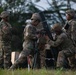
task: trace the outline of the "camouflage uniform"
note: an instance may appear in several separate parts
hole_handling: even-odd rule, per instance
[[[57,63],[57,67],[61,68],[62,67],[66,67],[64,68],[68,67],[65,65],[68,64],[67,59],[69,57],[73,55],[74,53],[75,55],[75,48],[72,43],[72,42],[67,36],[61,29],[62,29],[60,25],[61,24],[55,24],[53,28],[57,35],[57,37],[56,41],[49,40],[48,42],[50,45],[50,46],[54,47],[58,47],[59,51],[60,50],[58,54]],[[57,34],[58,33],[60,34]]]
[[[10,70],[13,69],[17,68],[20,63],[25,62],[23,61],[27,59],[27,56],[32,55],[33,57],[34,53],[34,45],[36,37],[36,31],[37,33],[36,29],[36,25],[35,27],[32,23],[34,20],[37,20],[35,19],[34,19],[31,21],[31,25],[30,23],[26,25],[26,27],[24,29],[24,36],[23,49],[20,54],[18,58],[15,62],[10,68]],[[37,18],[38,19],[40,18],[37,17],[36,15]]]
[[[38,68],[46,67],[45,66],[45,44],[46,42],[45,35],[43,34],[41,34],[43,28],[44,30],[42,23],[40,22],[37,26],[36,28],[38,33],[38,31],[41,32],[37,35],[41,36],[38,38],[38,44],[39,54],[38,59],[40,59],[36,62],[38,62]],[[41,18],[40,15],[38,13],[34,13],[31,18],[32,19],[36,19],[37,17],[36,18],[37,14],[41,20]]]
[[[67,29],[66,30],[67,33],[69,38],[73,41],[74,46],[76,47],[76,23],[75,12],[72,8],[71,10],[67,10],[66,13],[69,17],[70,15],[70,19],[66,22],[69,24],[69,28]],[[74,67],[76,65],[75,61],[76,59],[75,60],[75,55],[73,55],[73,56],[69,58],[69,62],[71,67]]]
[[[0,16],[2,19],[0,23],[0,69],[1,67],[5,68],[9,68],[11,65],[11,26],[8,22],[4,20],[5,17],[6,19],[9,15],[7,11],[3,11]]]
[[[46,51],[45,48],[46,41],[44,36],[43,36],[39,38],[40,42],[39,45],[39,49],[40,57],[39,55],[40,59],[40,68],[42,68],[46,66],[45,59],[46,56],[44,55],[46,55],[45,52]]]
[[[68,19],[69,28],[67,29],[66,30],[68,34],[68,35],[76,44],[76,19],[74,18],[75,16],[74,10],[73,12],[73,10],[68,10],[67,9],[66,14],[71,14],[69,15],[74,16],[73,19],[72,17],[69,21]]]

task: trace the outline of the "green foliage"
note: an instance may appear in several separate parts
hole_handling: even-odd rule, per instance
[[[28,69],[20,69],[12,71],[4,70],[0,70],[0,75],[76,75],[76,72],[71,70],[55,70],[49,69],[51,70],[41,69],[37,70],[36,68],[36,70],[32,70],[28,71]]]
[[[4,8],[0,7],[0,13],[4,10],[2,9]]]

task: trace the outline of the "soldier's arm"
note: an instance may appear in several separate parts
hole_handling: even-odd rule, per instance
[[[11,28],[12,28],[10,24],[9,23],[1,22],[1,29],[4,34],[7,34],[11,33]]]
[[[35,39],[36,38],[36,34],[34,34],[32,26],[30,26],[26,28],[26,33],[25,33],[27,38],[31,39]]]
[[[73,21],[72,24],[71,33],[72,31],[71,35],[71,37],[76,43],[76,21]]]
[[[64,40],[63,36],[59,36],[56,41],[49,40],[48,42],[50,46],[55,47],[59,46]]]

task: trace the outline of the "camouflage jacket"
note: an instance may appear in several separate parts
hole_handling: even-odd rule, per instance
[[[66,30],[68,35],[75,43],[76,45],[76,20],[74,19],[70,19],[72,20],[68,21],[69,25],[69,28]]]
[[[34,40],[36,37],[36,29],[33,25],[29,24],[28,23],[24,29],[24,39],[23,48],[24,50],[29,49],[33,49],[34,47]]]
[[[69,50],[74,51],[75,48],[74,47],[71,40],[69,39],[65,33],[60,33],[62,34],[58,35],[56,41],[51,41],[53,40],[48,41],[49,44],[54,47],[58,47],[59,50]]]
[[[6,42],[11,40],[11,36],[12,32],[11,34],[11,28],[12,28],[10,24],[9,23],[2,20],[1,19],[0,26],[0,41],[2,41]]]

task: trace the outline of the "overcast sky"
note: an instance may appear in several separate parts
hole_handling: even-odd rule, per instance
[[[46,0],[41,0],[38,2],[34,2],[37,0],[32,0],[32,2],[36,4],[37,6],[38,4],[37,8],[38,6],[41,11],[42,10],[46,9],[45,10],[50,7]],[[71,7],[76,10],[76,3],[71,3]],[[47,0],[50,2],[52,2],[52,0]],[[3,2],[5,1],[3,0],[2,0]],[[29,1],[31,0],[26,0]],[[41,7],[39,7],[39,6],[40,6]],[[44,8],[45,9],[43,9],[43,8]]]
[[[50,7],[48,4],[46,0],[41,0],[39,2],[35,2],[35,4],[37,4],[37,5],[42,6],[40,7],[41,10],[44,10],[45,9],[45,10]],[[35,0],[32,0],[34,2]],[[41,7],[43,7],[42,9]],[[51,2],[51,0],[50,1]],[[38,6],[37,7],[38,7]],[[44,9],[43,9],[44,8]]]
[[[39,9],[44,10],[42,9],[45,8],[46,9],[50,7],[47,2],[46,0],[40,0],[42,1],[35,3],[38,5],[42,7],[44,7],[42,8]],[[76,11],[76,3],[71,3],[71,8],[75,9]],[[52,2],[52,0],[47,0],[50,2]],[[31,0],[34,2],[36,0]]]

